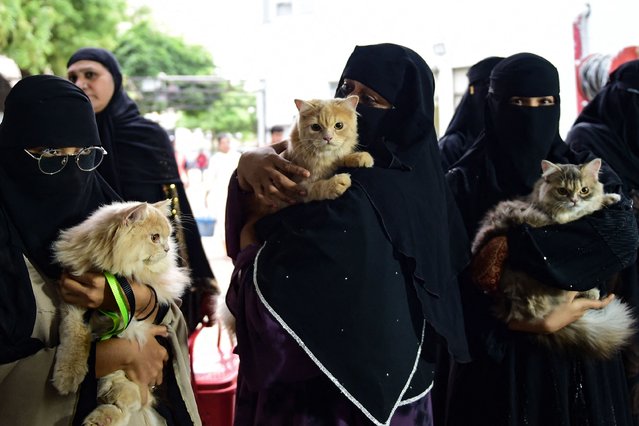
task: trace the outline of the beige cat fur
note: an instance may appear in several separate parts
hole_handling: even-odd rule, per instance
[[[190,282],[188,270],[177,266],[177,254],[172,236],[172,228],[168,218],[170,201],[166,200],[152,205],[138,202],[117,202],[101,207],[82,223],[62,232],[54,245],[54,253],[57,261],[72,274],[79,275],[91,271],[108,271],[151,286],[156,290],[159,304],[166,304],[179,297]],[[87,372],[87,362],[92,334],[92,327],[100,321],[84,322],[85,309],[64,302],[61,306],[60,343],[57,352],[53,375],[53,384],[61,394],[75,393]],[[149,408],[154,401],[149,391],[149,402],[142,407],[139,386],[128,379],[122,371],[117,371],[100,379],[98,385],[98,397],[102,402],[84,421],[84,425],[99,425],[108,424],[112,426],[127,425],[131,412]],[[118,337],[136,340],[143,346],[150,322],[133,319],[127,328]],[[155,418],[149,414],[146,419]]]

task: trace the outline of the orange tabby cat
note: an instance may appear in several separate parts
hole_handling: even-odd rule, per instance
[[[306,202],[338,198],[352,185],[349,173],[334,174],[339,167],[373,167],[373,157],[367,152],[357,152],[358,139],[356,107],[360,98],[353,95],[343,99],[339,98],[323,100],[294,100],[300,114],[292,129],[287,148],[281,155],[293,163],[310,171],[310,177],[296,180],[307,193],[301,201]],[[253,198],[244,199],[245,204],[244,208],[249,212],[247,221],[240,235],[240,246],[244,247],[251,242],[256,241],[255,233],[252,225],[261,217],[285,205],[267,207]]]

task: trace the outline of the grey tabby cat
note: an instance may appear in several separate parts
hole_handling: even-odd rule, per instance
[[[561,224],[576,220],[619,201],[620,195],[612,193],[606,193],[598,177],[602,159],[595,159],[583,165],[556,164],[542,159],[542,176],[536,183],[532,192],[527,197],[501,202],[485,215],[472,245],[473,254],[478,253],[483,246],[495,236],[504,235],[509,228],[523,224],[538,227],[554,224]],[[628,305],[616,299],[600,310],[589,310],[579,319],[554,333],[536,335],[541,342],[552,347],[584,354],[599,358],[608,358],[626,344],[633,333],[634,319]],[[558,306],[566,301],[567,291],[540,283],[523,272],[509,268],[507,259],[499,284],[494,312],[497,317],[506,322],[513,320],[520,321],[541,320]],[[576,296],[599,300],[600,294],[596,287],[580,293]]]

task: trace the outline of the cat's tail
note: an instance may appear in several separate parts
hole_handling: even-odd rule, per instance
[[[602,309],[590,309],[578,320],[552,334],[540,337],[552,345],[563,349],[597,358],[609,359],[622,348],[627,345],[636,331],[635,319],[630,306],[619,300],[615,299]]]

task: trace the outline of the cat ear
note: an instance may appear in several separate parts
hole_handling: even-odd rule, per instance
[[[147,209],[149,205],[145,202],[137,204],[126,211],[126,215],[124,220],[124,224],[128,226],[129,225],[138,221],[142,220],[146,218],[148,214]]]
[[[152,204],[152,206],[160,210],[165,216],[170,217],[172,212],[171,211],[171,201],[170,199],[166,199]]]
[[[583,173],[589,175],[594,178],[597,179],[602,164],[602,160],[600,158],[596,158],[585,164],[581,166],[581,169]]]
[[[561,168],[555,164],[547,160],[542,160],[541,163],[542,173],[542,177],[545,178],[558,171],[561,171]]]
[[[294,101],[297,108],[299,112],[303,112],[309,109],[313,108],[312,104],[306,101],[298,99],[295,99]]]
[[[349,95],[345,100],[347,103],[351,105],[353,109],[355,109],[359,101],[359,97],[356,95]]]

